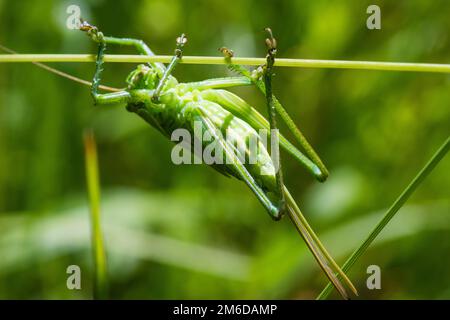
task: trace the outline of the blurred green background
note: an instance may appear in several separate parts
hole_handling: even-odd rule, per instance
[[[87,299],[92,298],[92,263],[89,238],[89,213],[86,193],[82,133],[85,128],[93,128],[98,141],[102,194],[102,211],[112,298],[192,298],[315,298],[327,281],[288,219],[274,223],[250,191],[240,182],[223,177],[205,166],[175,166],[170,159],[172,144],[122,105],[94,108],[88,88],[54,75],[29,64],[0,64],[0,298]],[[66,29],[67,8],[71,3],[81,6],[82,17],[99,26],[108,35],[144,39],[156,53],[172,54],[176,36],[183,32],[189,37],[185,55],[218,55],[217,47],[231,47],[238,56],[265,56],[263,27],[271,26],[279,44],[279,57],[450,63],[450,2],[446,0],[359,1],[214,1],[208,0],[86,1],[0,1],[0,43],[23,53],[95,53],[95,47],[83,33]],[[285,182],[331,252],[340,264],[362,241],[388,207],[449,134],[450,76],[441,74],[278,68],[273,89],[332,171],[325,185],[317,182],[294,160],[284,155]],[[450,299],[450,159],[443,160],[349,274],[364,299]],[[225,66],[180,65],[174,73],[181,82],[228,75]],[[103,83],[121,87],[133,64],[106,64]],[[85,79],[92,79],[93,63],[62,63],[51,65]],[[366,29],[366,7],[372,3],[381,6],[382,30]],[[78,264],[82,271],[82,290],[66,289],[67,265]],[[367,265],[379,265],[382,273],[382,290],[366,289]],[[253,87],[232,90],[264,112],[264,99]],[[108,53],[134,53],[133,49],[109,47]]]

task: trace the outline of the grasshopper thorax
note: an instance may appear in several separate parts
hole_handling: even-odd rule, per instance
[[[159,76],[156,70],[146,65],[142,64],[137,66],[137,68],[130,73],[127,78],[126,81],[128,85],[128,90],[139,89],[155,89],[159,80]]]

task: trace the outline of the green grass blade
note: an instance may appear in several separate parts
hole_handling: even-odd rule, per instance
[[[86,174],[87,186],[90,206],[91,228],[91,239],[94,262],[94,290],[93,295],[94,299],[107,299],[107,266],[106,257],[101,226],[100,209],[100,192],[99,181],[98,164],[96,144],[93,132],[91,130],[87,130],[84,135],[85,156]]]
[[[380,221],[360,246],[353,253],[343,265],[342,269],[346,274],[356,262],[364,253],[389,222],[423,181],[433,170],[440,161],[447,153],[450,147],[450,138],[449,136],[428,162],[403,191],[388,210]],[[327,285],[318,296],[316,300],[324,300],[329,296],[333,289],[332,283],[328,283]]]

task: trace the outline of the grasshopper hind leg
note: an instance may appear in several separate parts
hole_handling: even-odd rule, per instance
[[[234,175],[239,179],[246,183],[247,185],[256,196],[273,220],[280,220],[285,212],[285,207],[284,202],[279,201],[276,203],[270,198],[265,190],[256,182],[254,178],[236,154],[232,147],[225,138],[218,134],[221,128],[217,128],[202,109],[195,109],[195,121],[200,121],[210,133],[214,140],[218,142],[227,158],[231,160],[230,166],[232,166]]]

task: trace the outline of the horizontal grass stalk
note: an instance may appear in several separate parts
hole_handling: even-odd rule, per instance
[[[351,269],[356,262],[364,253],[389,222],[406,202],[417,188],[432,171],[448,152],[450,147],[450,136],[446,140],[434,154],[428,162],[414,178],[386,212],[380,221],[371,232],[361,245],[355,250],[342,267],[342,269],[346,274]],[[328,283],[321,293],[318,295],[317,300],[324,300],[329,296],[333,289],[332,283]]]
[[[281,58],[277,58],[275,62],[276,67],[321,68],[348,69],[371,70],[396,71],[423,72],[450,73],[450,64],[411,63],[397,62],[356,61],[334,60],[296,59]],[[97,56],[90,54],[0,54],[0,63],[37,62],[94,62]],[[149,56],[141,55],[104,55],[104,62],[127,63],[135,63],[156,62],[169,63],[173,57],[168,55]],[[228,64],[230,61],[222,57],[194,56],[183,56],[179,63],[190,64],[207,64],[211,65],[218,64]],[[231,63],[241,65],[256,66],[265,64],[265,58],[255,58],[233,57]]]

